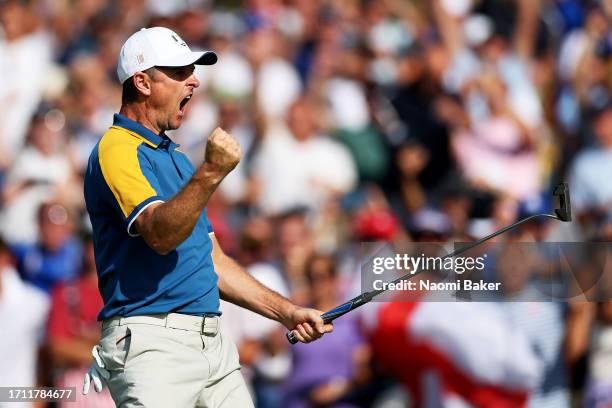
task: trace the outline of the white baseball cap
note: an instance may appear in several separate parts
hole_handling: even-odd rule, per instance
[[[118,79],[122,83],[136,73],[155,66],[178,67],[192,64],[205,65],[211,65],[217,63],[217,55],[211,51],[203,51],[193,52],[189,47],[174,31],[164,27],[154,27],[150,28],[143,28],[130,36],[122,46],[119,56],[117,70]]]

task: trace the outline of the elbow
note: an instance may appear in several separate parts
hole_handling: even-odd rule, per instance
[[[176,246],[166,242],[158,241],[154,241],[148,244],[158,255],[160,255],[164,256],[167,255],[176,249]]]

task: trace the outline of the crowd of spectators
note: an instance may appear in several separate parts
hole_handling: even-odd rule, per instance
[[[364,241],[449,243],[474,240],[528,215],[551,210],[548,198],[558,180],[570,181],[575,223],[536,222],[500,240],[528,241],[605,242],[612,239],[612,115],[612,0],[226,0],[1,0],[0,13],[0,386],[77,386],[77,391],[100,332],[96,316],[102,301],[98,293],[89,222],[84,207],[82,180],[90,151],[109,126],[121,103],[121,88],[115,73],[118,51],[127,37],[141,27],[165,26],[177,31],[193,49],[212,49],[219,55],[219,63],[195,70],[202,84],[190,102],[187,121],[170,135],[197,166],[203,160],[206,136],[218,125],[238,138],[244,153],[241,163],[223,182],[206,208],[220,245],[260,281],[299,304],[327,310],[360,292],[360,265]],[[474,406],[599,407],[612,406],[612,309],[611,302],[433,303],[425,299],[415,302],[371,305],[336,321],[334,333],[313,344],[289,346],[280,325],[222,301],[223,331],[237,343],[243,368],[257,407]],[[90,395],[66,406],[113,407],[108,394]],[[523,289],[509,266],[508,285],[519,300]]]

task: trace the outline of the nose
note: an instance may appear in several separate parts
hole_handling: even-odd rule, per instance
[[[197,78],[194,71],[188,79],[187,85],[190,86],[192,86],[194,89],[199,87],[200,86],[200,82]]]

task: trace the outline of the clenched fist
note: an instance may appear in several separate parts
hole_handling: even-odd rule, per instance
[[[240,160],[242,154],[240,146],[237,140],[231,135],[222,129],[217,127],[209,137],[206,145],[205,158],[205,164],[219,173],[223,177],[236,167]]]

